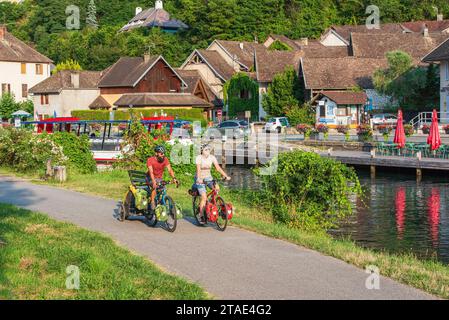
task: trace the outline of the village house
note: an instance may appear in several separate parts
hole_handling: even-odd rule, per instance
[[[0,95],[8,93],[13,94],[16,101],[23,101],[28,99],[29,95],[29,89],[50,76],[50,67],[53,61],[37,51],[12,35],[7,30],[5,26],[0,25],[0,82],[1,88]]]
[[[353,128],[362,123],[362,118],[368,99],[365,92],[337,91],[322,91],[315,96],[313,101],[316,106],[316,122],[326,124],[330,127],[335,127],[339,125],[347,125]]]
[[[366,25],[354,25],[332,26],[323,33],[319,40],[324,46],[349,46],[351,41],[350,38],[352,33],[376,34],[378,33],[383,34],[407,34],[416,33],[420,34],[427,33],[438,33],[449,34],[449,20],[444,20],[442,15],[438,15],[436,20],[424,21],[415,21],[399,23],[381,23],[378,29],[374,28],[369,29]]]
[[[388,103],[388,99],[383,96],[376,93],[372,79],[372,75],[378,69],[387,68],[387,59],[360,58],[354,57],[345,57],[343,58],[301,58],[299,70],[299,76],[300,82],[305,94],[306,101],[311,101],[314,106],[318,107],[317,98],[323,92],[328,92],[335,91],[340,93],[338,95],[341,99],[344,95],[343,92],[348,92],[346,99],[353,97],[352,92],[363,90],[371,104],[376,106]],[[329,108],[320,113],[320,118],[330,124],[338,124],[336,120],[333,105],[329,105]]]
[[[392,104],[390,97],[379,94],[374,88],[371,78],[377,69],[387,67],[386,53],[395,50],[401,50],[409,54],[416,65],[421,65],[423,56],[444,41],[449,33],[449,20],[444,20],[440,14],[437,20],[381,24],[379,29],[369,29],[364,25],[331,26],[319,39],[302,38],[294,41],[283,35],[270,35],[264,43],[215,40],[204,50],[195,50],[181,66],[181,70],[197,70],[208,84],[218,99],[223,99],[223,86],[238,72],[244,72],[257,81],[259,86],[259,120],[267,116],[262,106],[263,97],[276,74],[284,71],[287,66],[293,67],[300,76],[307,101],[317,101],[317,95],[323,91],[338,91],[340,97],[343,91],[363,90],[367,97],[370,108],[382,109]],[[321,77],[323,81],[313,81]],[[227,107],[223,108],[226,116]]]
[[[440,121],[445,123],[449,123],[449,112],[448,108],[449,104],[449,34],[447,40],[440,45],[429,53],[423,58],[423,62],[430,63],[438,63],[440,70]]]
[[[76,71],[62,70],[41,82],[29,90],[34,106],[34,114],[41,119],[55,116],[60,117],[70,117],[73,110],[88,110],[92,102],[97,98],[100,93],[98,86],[99,81],[103,72],[91,71]]]
[[[129,108],[151,108],[158,112],[162,109],[187,109],[200,108],[207,117],[211,117],[216,97],[198,73],[184,73],[187,81],[174,69],[168,63],[162,56],[152,56],[146,55],[142,57],[122,57],[113,65],[105,71],[98,85],[101,94],[91,103],[90,108],[111,110]]]
[[[135,17],[130,20],[126,25],[121,28],[120,32],[129,31],[138,28],[160,28],[163,32],[175,33],[183,29],[188,29],[187,25],[181,21],[176,19],[171,19],[170,15],[163,7],[163,0],[156,0],[155,7],[144,10],[143,11],[141,7],[137,7],[135,13]]]
[[[223,87],[226,82],[230,80],[235,73],[242,72],[247,73],[250,77],[255,78],[254,70],[255,66],[254,53],[256,49],[265,47],[261,44],[250,42],[216,40],[211,43],[207,49],[203,50],[194,50],[179,69],[186,70],[197,70],[201,75],[211,89],[213,93],[218,99],[216,103],[223,106],[223,98],[224,100]],[[222,109],[216,108],[213,114],[213,119],[217,119],[217,112],[222,112],[222,115],[226,117],[227,113],[227,108],[225,105]],[[242,92],[241,96],[247,96],[247,93]]]

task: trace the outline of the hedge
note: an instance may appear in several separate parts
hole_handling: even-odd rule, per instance
[[[207,121],[203,113],[203,109],[152,109],[136,108],[132,109],[134,113],[140,116],[141,115],[146,118],[151,117],[156,113],[160,114],[161,110],[165,113],[170,116],[176,116],[180,119],[188,121],[201,121],[205,125]],[[110,111],[106,110],[76,110],[71,113],[73,117],[81,118],[79,119],[84,120],[96,120],[105,121],[110,119]],[[114,114],[114,120],[130,120],[130,112],[126,110],[117,110]]]

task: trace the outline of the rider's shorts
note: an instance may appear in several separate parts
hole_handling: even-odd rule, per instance
[[[207,192],[206,186],[211,189],[213,189],[214,186],[212,177],[208,177],[204,179],[203,180],[204,184],[200,184],[196,183],[197,179],[195,177],[195,183],[194,188],[196,188],[197,189],[199,194],[202,195],[202,194],[206,194]]]

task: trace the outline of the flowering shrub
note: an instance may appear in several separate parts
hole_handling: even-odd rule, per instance
[[[66,165],[68,158],[64,155],[62,147],[58,146],[47,134],[39,135],[35,135],[30,131],[23,129],[8,128],[6,129],[0,129],[0,164],[21,172],[25,172],[36,171],[41,173],[45,172],[47,161],[51,160],[52,165]]]
[[[421,129],[424,135],[425,134],[429,134],[430,132],[430,126],[426,124],[424,124]]]
[[[373,132],[370,125],[368,124],[362,124],[357,127],[357,134],[362,141],[367,141],[371,139],[373,135]]]
[[[447,134],[449,134],[449,125],[445,125],[444,127],[443,125],[443,131]]]
[[[79,172],[84,174],[91,173],[95,172],[97,168],[93,155],[90,149],[90,142],[87,136],[83,135],[79,137],[73,133],[63,132],[56,132],[48,137],[62,148],[64,155],[67,157],[69,166]]]

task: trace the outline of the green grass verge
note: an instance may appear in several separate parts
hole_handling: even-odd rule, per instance
[[[357,246],[353,241],[334,239],[325,233],[314,233],[290,228],[274,222],[270,214],[248,204],[241,196],[229,190],[222,188],[222,195],[226,200],[232,202],[236,209],[236,215],[230,224],[238,227],[279,239],[285,240],[320,252],[327,255],[340,259],[363,269],[370,265],[378,266],[382,275],[443,298],[449,298],[449,267],[437,261],[427,260],[421,260],[411,254],[392,254],[385,252],[367,249]],[[77,191],[120,200],[123,196],[129,184],[127,173],[122,171],[114,171],[87,175],[72,174],[66,183],[60,184],[49,182],[44,182],[34,179],[33,182],[51,184]],[[183,183],[178,190],[171,186],[169,192],[182,207],[185,214],[191,215],[191,199],[186,191],[191,187],[192,177],[181,177]],[[6,169],[0,169],[0,173],[12,173]]]
[[[116,245],[112,239],[99,233],[88,231],[71,224],[58,222],[42,214],[21,209],[0,203],[0,300],[5,299],[149,299],[153,300],[164,299],[208,299],[207,294],[197,285],[162,271],[148,260]],[[80,290],[70,290],[66,288],[66,268],[72,265],[80,269]]]

